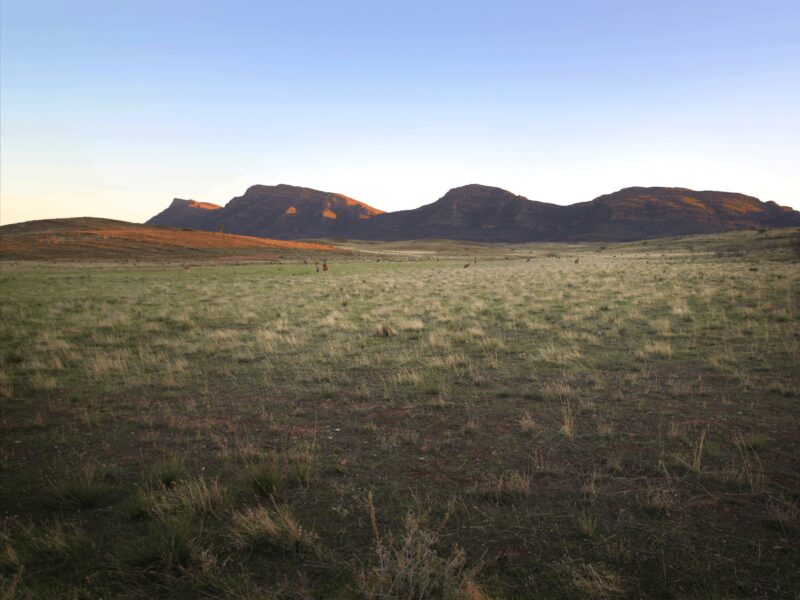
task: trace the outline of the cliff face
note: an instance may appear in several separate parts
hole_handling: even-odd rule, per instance
[[[250,187],[244,195],[233,199],[225,207],[176,199],[170,207],[150,220],[148,224],[207,230],[223,229],[230,233],[284,239],[329,237],[381,240],[438,238],[506,242],[545,241],[620,241],[758,227],[800,226],[800,212],[742,194],[659,187],[632,187],[585,202],[568,206],[532,201],[499,188],[474,184],[452,189],[436,202],[411,210],[386,213],[346,196],[287,185]]]

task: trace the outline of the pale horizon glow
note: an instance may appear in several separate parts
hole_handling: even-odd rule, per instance
[[[340,2],[146,1],[139,2],[0,0],[0,224],[47,218],[90,216],[142,222],[166,208],[175,196],[223,205],[252,185],[284,183],[344,194],[386,211],[405,210],[433,202],[452,188],[472,183],[500,187],[533,200],[572,205],[630,186],[662,186],[737,192],[800,209],[800,4],[795,1],[727,1],[650,3],[630,0],[589,1],[409,2],[398,4],[344,0]]]

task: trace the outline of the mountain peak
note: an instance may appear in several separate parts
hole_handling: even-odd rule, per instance
[[[280,190],[285,192],[290,191],[302,192],[306,190],[310,190],[310,188],[281,183],[276,185],[256,184],[247,188],[244,195],[255,194],[253,193],[263,194],[271,192],[269,191]],[[310,191],[316,191],[315,189]]]
[[[216,204],[191,200],[182,199],[178,198],[174,198],[168,209],[180,209],[184,208],[208,210],[217,210],[223,208]]]
[[[444,198],[455,196],[465,196],[477,198],[513,197],[520,197],[502,188],[473,183],[457,187],[451,189],[445,194]]]
[[[296,211],[300,204],[313,207],[321,203],[325,204],[322,210],[326,209],[331,210],[333,205],[344,204],[349,211],[359,212],[359,218],[363,218],[378,215],[384,212],[365,203],[339,193],[326,192],[310,188],[286,184],[270,185],[257,184],[248,188],[243,196],[232,199],[239,206],[242,202],[257,201],[262,202],[267,201],[273,204],[291,203],[293,205],[284,207],[287,211],[290,207]]]

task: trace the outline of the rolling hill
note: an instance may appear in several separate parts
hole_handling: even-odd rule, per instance
[[[225,207],[176,199],[166,210],[149,220],[148,224],[216,231],[282,239],[341,238],[388,241],[414,239],[450,239],[493,242],[566,241],[629,241],[659,237],[767,227],[800,226],[800,212],[743,194],[662,187],[632,187],[585,202],[566,206],[534,201],[496,187],[473,184],[452,189],[437,201],[415,209],[386,213],[346,196],[287,185],[250,187],[244,195],[233,199]]]
[[[344,251],[330,245],[279,240],[151,226],[98,218],[73,218],[32,221],[0,227],[0,260],[77,260],[162,259],[166,260],[199,259],[247,259],[276,260],[288,256],[314,256]]]

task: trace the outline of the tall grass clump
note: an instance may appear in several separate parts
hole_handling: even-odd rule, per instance
[[[152,485],[157,486],[170,487],[183,477],[186,471],[183,458],[177,456],[165,460],[155,465],[150,475],[149,480]]]
[[[49,491],[48,504],[65,508],[86,509],[93,509],[98,508],[105,502],[109,500],[114,491],[114,487],[108,482],[99,477],[95,465],[85,465],[74,475],[51,483]]]
[[[184,515],[170,515],[151,525],[149,533],[144,537],[138,537],[130,543],[128,562],[134,565],[150,569],[158,569],[165,572],[169,572],[190,566],[195,560],[197,556],[197,538],[199,534],[195,531],[189,519]]]
[[[560,431],[566,438],[573,439],[575,434],[575,426],[574,419],[570,402],[567,400],[562,400],[562,424]]]
[[[3,554],[0,565],[16,566],[24,570],[26,566],[35,570],[43,568],[48,569],[56,568],[67,563],[78,563],[85,560],[92,550],[92,543],[85,530],[79,526],[56,519],[52,523],[40,525],[29,523],[19,523],[9,531],[10,535],[0,534],[0,539],[3,543]]]
[[[279,491],[283,486],[287,478],[287,470],[285,466],[278,461],[276,457],[270,456],[261,462],[249,465],[244,470],[242,474],[242,478],[246,486],[258,496],[267,497],[271,496]]]

